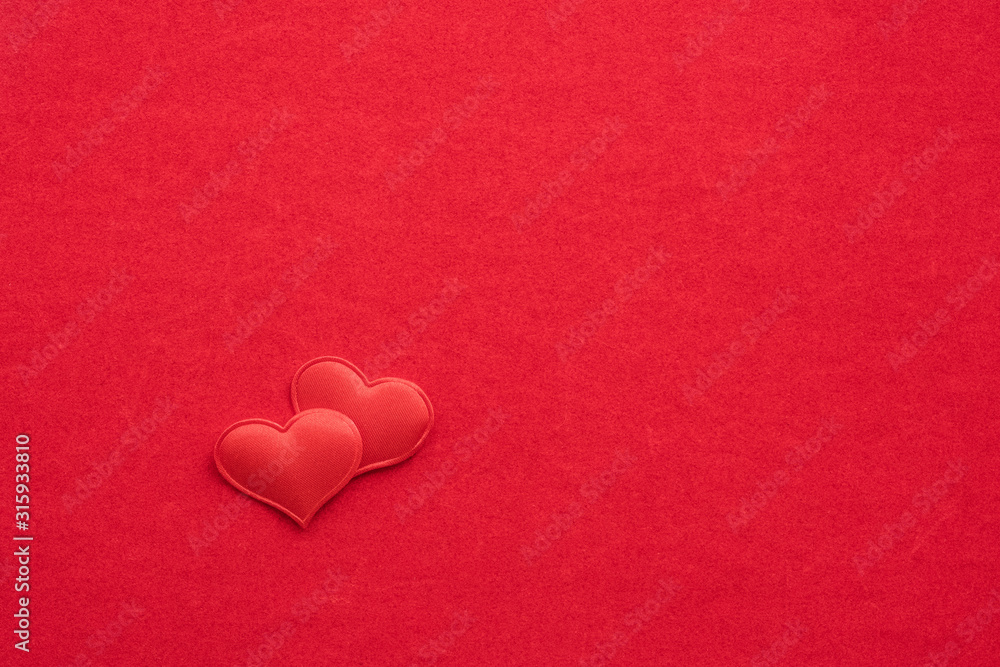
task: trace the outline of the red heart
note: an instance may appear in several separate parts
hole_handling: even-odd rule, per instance
[[[321,357],[307,362],[296,374],[292,383],[292,401],[296,411],[314,408],[334,409],[346,415],[355,422],[363,440],[363,456],[356,475],[398,463],[412,456],[425,440],[433,423],[433,410],[427,395],[414,383],[394,378],[384,378],[369,382],[358,368],[346,360],[334,357]]]
[[[221,436],[215,447],[215,460],[220,473],[240,491],[285,513],[305,528],[316,512],[354,476],[362,457],[362,438],[355,424],[343,414],[332,410],[314,409],[301,412],[292,417],[285,426],[261,419],[244,420],[230,426]]]

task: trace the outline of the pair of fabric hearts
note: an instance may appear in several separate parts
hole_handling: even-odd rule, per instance
[[[244,420],[232,425],[223,432],[215,447],[215,461],[222,476],[240,491],[285,513],[304,528],[320,508],[354,477],[366,472],[398,463],[412,456],[426,439],[433,422],[433,410],[427,395],[414,383],[394,378],[386,378],[370,381],[350,362],[336,357],[321,357],[306,363],[295,375],[292,382],[292,402],[296,413],[285,426],[263,419]]]

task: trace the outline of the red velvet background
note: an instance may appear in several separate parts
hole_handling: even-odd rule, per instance
[[[582,664],[1000,665],[998,310],[999,282],[984,259],[998,260],[998,13],[993,3],[901,0],[765,3],[746,0],[635,5],[584,0],[465,4],[397,1],[136,3],[16,0],[2,12],[0,187],[4,388],[2,482],[13,537],[14,437],[27,432],[31,441],[31,653],[14,650],[13,548],[1,555],[3,664],[71,665]],[[435,432],[412,460],[355,479],[303,529],[256,501],[243,504],[212,463],[212,446],[228,424],[251,417],[288,421],[290,380],[301,363],[320,355],[343,356],[375,374],[419,383],[435,404]],[[836,433],[809,441],[826,423]]]

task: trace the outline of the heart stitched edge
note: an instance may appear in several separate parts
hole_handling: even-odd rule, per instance
[[[426,393],[415,383],[399,378],[387,377],[369,381],[363,372],[351,362],[342,358],[331,356],[326,356],[313,359],[307,362],[295,373],[291,385],[291,397],[294,410],[298,413],[297,388],[300,377],[307,369],[316,364],[326,362],[334,362],[345,366],[353,371],[364,387],[372,387],[382,383],[394,382],[406,385],[416,391],[423,401],[428,411],[428,421],[425,429],[420,438],[411,450],[404,455],[358,469],[355,473],[355,477],[367,472],[397,464],[411,457],[422,447],[432,428],[434,421],[434,413],[432,405]]]
[[[286,433],[293,425],[297,421],[304,416],[320,412],[330,412],[349,425],[357,436],[357,441],[361,441],[360,435],[354,422],[345,415],[336,411],[323,408],[318,408],[298,412],[290,418],[284,426],[269,420],[258,418],[242,420],[231,425],[221,434],[214,448],[214,459],[217,469],[227,482],[239,492],[278,510],[295,521],[303,530],[315,515],[326,503],[349,483],[357,474],[356,470],[361,460],[363,449],[363,445],[357,448],[351,468],[354,472],[350,475],[346,476],[344,480],[324,497],[303,519],[299,517],[291,511],[275,501],[255,493],[236,480],[227,472],[220,459],[219,448],[227,436],[235,429],[251,424],[259,424],[271,427],[280,433]]]

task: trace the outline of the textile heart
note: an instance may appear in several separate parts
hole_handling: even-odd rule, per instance
[[[356,475],[398,463],[412,456],[425,441],[433,423],[433,409],[427,396],[418,386],[408,381],[394,378],[385,378],[369,381],[351,362],[335,357],[321,357],[308,362],[296,373],[292,383],[292,401],[296,411],[320,408],[336,410],[353,420],[360,432],[363,444],[363,454]]]
[[[285,513],[305,528],[316,512],[354,476],[362,457],[362,439],[359,430],[351,420],[339,412],[325,409],[311,409],[297,413],[284,427],[263,419],[245,420],[232,425],[223,433],[215,447],[215,460],[220,473],[238,490]]]

